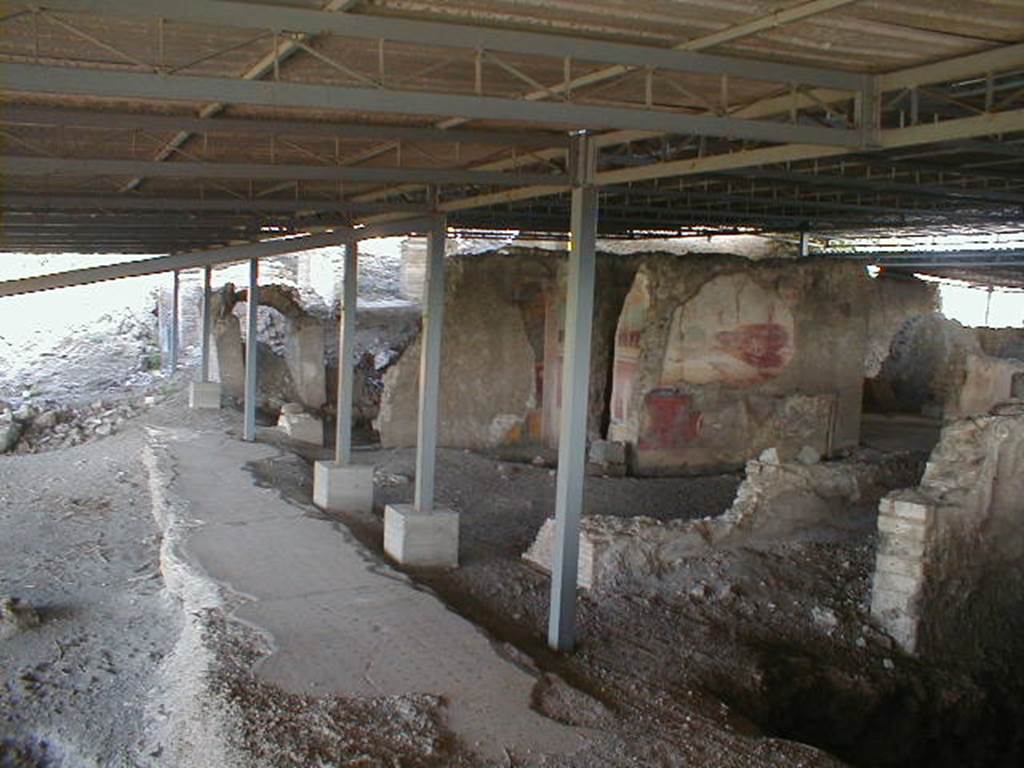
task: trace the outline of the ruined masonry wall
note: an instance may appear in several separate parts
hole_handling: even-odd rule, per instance
[[[1016,329],[981,329],[967,328],[935,312],[907,321],[893,340],[889,354],[871,387],[886,410],[919,413],[949,420],[986,414],[993,405],[1011,396],[1013,375],[1024,372],[1024,332]]]
[[[609,405],[611,382],[609,374],[613,364],[616,332],[621,312],[634,280],[640,260],[635,256],[597,253],[587,420],[588,437],[591,441],[605,438],[610,420]],[[562,370],[566,287],[565,283],[567,263],[564,257],[558,257],[558,280],[547,293],[544,347],[543,385],[543,443],[550,448],[557,448],[561,409]]]
[[[792,458],[805,444],[825,455],[858,444],[862,384],[868,341],[868,315],[872,300],[871,281],[859,264],[823,260],[750,262],[743,259],[717,256],[674,259],[648,257],[641,266],[619,322],[615,351],[610,438],[631,444],[634,470],[645,475],[741,465],[770,446],[778,448],[783,459]]]
[[[980,658],[994,649],[1018,642],[1019,630],[1012,623],[1024,598],[1024,402],[1018,400],[996,406],[995,414],[948,423],[931,457],[919,487],[894,492],[880,501],[879,539],[872,595],[872,616],[910,653],[957,656],[962,659]]]
[[[276,286],[266,286],[261,292],[261,299],[272,305],[260,307],[260,336],[266,340],[270,325],[284,324],[286,330],[283,335],[282,354],[278,354],[271,343],[259,341],[258,352],[260,408],[276,411],[288,402],[297,402],[312,410],[320,409],[327,403],[324,325],[316,318],[306,315],[299,304],[281,304],[283,292]],[[230,283],[211,295],[212,332],[211,379],[221,383],[225,394],[239,400],[244,397],[245,361],[241,319],[235,312],[238,297]],[[280,324],[270,313],[279,312]]]
[[[822,535],[860,529],[865,516],[889,488],[920,478],[920,463],[909,456],[883,462],[860,456],[830,463],[779,462],[775,451],[768,451],[764,457],[747,463],[746,476],[731,507],[721,515],[702,519],[661,521],[647,517],[626,517],[586,515],[581,519],[577,584],[586,589],[641,588],[650,580],[658,580],[684,568],[686,559],[729,547],[755,547],[776,540],[791,540],[807,532],[820,539]],[[550,572],[554,549],[555,520],[546,519],[529,549],[523,555],[524,560],[546,572]]]
[[[538,377],[537,364],[543,360],[543,303],[537,302],[554,279],[557,261],[549,255],[514,258],[497,253],[480,256],[450,258],[447,264],[446,301],[442,349],[440,408],[440,444],[453,447],[484,448],[540,436]],[[407,347],[400,360],[387,371],[376,425],[384,447],[410,446],[416,443],[420,346],[419,338]]]
[[[872,378],[878,375],[886,358],[888,357],[893,339],[910,318],[928,316],[938,312],[940,300],[937,284],[924,281],[910,276],[898,275],[888,275],[884,272],[869,282],[870,310],[867,314],[868,330],[868,340],[865,361],[865,378]]]

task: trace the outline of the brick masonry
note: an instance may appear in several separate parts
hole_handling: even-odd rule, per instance
[[[930,543],[933,537],[935,521],[935,506],[917,491],[904,489],[889,494],[880,501],[878,523],[879,538],[872,592],[871,613],[883,628],[909,653],[917,652],[922,617],[921,606]]]

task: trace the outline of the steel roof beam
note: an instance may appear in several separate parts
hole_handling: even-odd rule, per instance
[[[954,146],[956,149],[974,152],[980,152],[1021,159],[1024,160],[1024,143],[997,142],[993,141],[975,140],[965,140],[957,142]]]
[[[197,118],[190,115],[162,115],[116,112],[96,112],[79,109],[66,109],[3,105],[0,109],[0,123],[31,125],[95,127],[115,131],[138,129],[197,133],[268,136],[315,136],[335,139],[376,141],[388,139],[441,143],[461,143],[530,148],[545,147],[568,147],[569,137],[564,133],[530,131],[454,129],[444,130],[438,128],[280,120],[272,118]]]
[[[691,200],[712,203],[746,203],[755,207],[789,210],[796,209],[802,210],[835,211],[893,214],[923,216],[938,215],[947,216],[950,212],[949,208],[937,207],[922,207],[851,203],[840,200],[820,200],[782,196],[775,197],[757,193],[745,194],[741,191],[729,193],[716,190],[706,191],[689,187],[681,189],[665,189],[637,187],[614,190],[618,194],[643,200],[665,200],[684,203]],[[614,202],[606,204],[614,207]]]
[[[248,80],[258,80],[273,72],[277,71],[280,65],[299,50],[302,38],[293,38],[275,43],[273,51],[262,58],[243,72],[241,78]],[[166,160],[189,141],[193,134],[187,131],[180,131],[160,148],[154,159],[160,161]],[[352,9],[360,0],[329,0],[320,9],[325,12],[345,13]],[[198,112],[198,118],[210,118],[222,112],[226,105],[218,102],[205,104]],[[137,188],[143,180],[136,177],[118,191],[127,192]]]
[[[763,81],[812,85],[858,91],[864,87],[864,77],[856,73],[830,69],[612,42],[572,36],[390,17],[347,14],[340,15],[322,11],[219,0],[192,0],[186,3],[168,3],[163,0],[50,0],[45,4],[48,10],[67,10],[120,18],[156,18],[193,24],[294,32],[310,35],[326,34],[407,43],[413,45],[500,51],[561,60],[567,57],[580,61],[607,63],[695,74],[723,75]]]
[[[40,254],[66,253],[83,254],[106,254],[113,255],[122,254],[157,255],[175,251],[183,252],[227,245],[227,241],[174,243],[161,244],[155,247],[147,243],[134,242],[130,243],[110,243],[94,241],[87,243],[79,242],[20,242],[12,250],[19,253]]]
[[[171,222],[163,225],[156,222],[139,224],[124,222],[81,222],[46,224],[30,222],[12,224],[5,222],[0,241],[19,235],[60,236],[66,234],[74,236],[79,234],[148,236],[159,237],[179,233],[185,237],[214,237],[221,236],[233,239],[247,239],[274,233],[265,231],[260,226],[238,227],[228,227],[216,224],[204,225],[190,225]]]
[[[161,257],[68,271],[0,282],[0,297],[9,296],[178,270],[210,266],[340,245],[353,239],[359,240],[415,232],[425,232],[436,223],[436,217],[429,216],[358,228],[334,227],[331,232],[287,238],[283,238]],[[79,241],[53,240],[73,244]],[[99,242],[109,243],[105,238]]]
[[[903,88],[911,88],[923,85],[947,82],[971,78],[983,78],[989,73],[997,73],[1024,66],[1024,42],[1003,46],[990,50],[887,73],[879,75],[879,87],[882,92]]]
[[[1024,43],[994,48],[985,52],[958,57],[919,67],[911,67],[877,76],[879,93],[903,87],[911,87],[939,82],[948,77],[984,76],[989,72],[996,72],[1015,67],[1024,67]],[[850,99],[849,93],[841,90],[817,88],[807,93],[799,92],[759,100],[730,114],[736,118],[753,119],[785,114],[792,109],[822,108]],[[596,137],[597,145],[602,148],[660,136],[660,132],[639,130],[619,130],[605,133]],[[523,163],[522,158],[512,158],[480,166],[491,169],[507,169]],[[355,200],[366,201],[383,199],[393,191],[385,189],[357,196]],[[542,150],[537,156],[550,159],[558,157],[561,150]],[[547,194],[542,190],[537,190],[537,194]]]
[[[486,186],[517,186],[521,184],[563,183],[567,177],[563,174],[451,170],[440,168],[398,168],[195,162],[190,161],[168,162],[132,160],[86,159],[0,155],[0,171],[11,176],[141,176],[153,178],[219,179],[311,181],[386,182],[409,182],[443,184],[468,184]]]
[[[723,171],[721,175],[736,176],[745,179],[777,180],[791,183],[832,187],[840,189],[855,189],[867,192],[889,192],[914,196],[966,200],[974,200],[1015,205],[1024,204],[1024,194],[987,189],[956,186],[946,186],[925,183],[919,184],[861,177],[840,176],[833,174],[769,169],[748,169],[733,171]]]
[[[117,279],[155,274],[169,271],[211,266],[254,258],[259,258],[342,244],[351,236],[351,230],[346,227],[334,232],[295,238],[279,239],[262,242],[135,261],[68,271],[0,282],[0,297],[93,283]]]
[[[24,209],[35,212],[79,210],[124,211],[163,211],[234,212],[242,214],[255,212],[270,213],[289,213],[322,211],[352,216],[379,214],[424,214],[428,212],[423,205],[378,203],[354,203],[312,199],[298,199],[278,200],[265,198],[253,200],[229,199],[189,199],[169,197],[116,196],[70,196],[23,193],[4,193],[0,198],[0,208],[5,210]]]
[[[806,144],[791,144],[782,146],[766,147],[688,159],[661,162],[641,167],[599,172],[596,179],[601,186],[667,178],[698,175],[786,162],[841,156],[850,152],[840,148],[815,146]],[[892,149],[1024,130],[1024,109],[903,128],[880,131],[880,149]],[[526,187],[443,202],[439,207],[442,211],[451,212],[484,206],[545,197],[568,191],[568,186],[545,185],[534,187]]]
[[[979,260],[989,263],[1024,263],[1024,249],[1016,248],[1006,248],[1004,249],[970,249],[937,251],[929,250],[870,250],[864,249],[828,251],[825,255],[836,258],[864,259],[887,265],[892,261],[911,263],[922,261],[933,262],[943,264],[947,259],[966,262]]]
[[[673,46],[675,50],[700,51],[721,44],[757,34],[767,28],[776,29],[787,24],[807,19],[849,4],[857,0],[811,0],[804,3],[754,18],[736,25],[730,26],[711,34],[688,39]],[[608,82],[638,70],[622,65],[611,65],[573,77],[569,71],[561,82],[522,93],[521,98],[528,101],[548,99],[564,94],[566,98],[579,89]],[[393,143],[381,143],[361,154],[361,159],[369,159],[391,150]],[[449,118],[435,124],[438,128],[450,129],[472,121],[465,118]],[[849,96],[848,92],[817,88],[816,92],[828,92]],[[543,153],[547,160],[557,155],[557,151],[548,150]],[[505,161],[513,167],[520,164],[518,157]],[[760,115],[738,114],[734,117],[752,118]],[[600,136],[595,140],[600,149],[604,137]],[[792,106],[791,101],[781,111],[788,111]],[[507,169],[496,167],[491,170]]]
[[[288,82],[262,82],[220,78],[9,63],[0,63],[0,89],[17,92],[153,100],[205,101],[214,99],[258,106],[378,112],[405,115],[458,116],[488,120],[505,120],[573,126],[589,129],[626,129],[715,136],[781,143],[794,142],[849,147],[862,146],[861,131],[727,117],[685,114],[671,111],[559,102],[528,102],[520,99]]]

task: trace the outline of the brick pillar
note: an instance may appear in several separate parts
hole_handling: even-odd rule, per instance
[[[878,622],[899,644],[908,654],[918,651],[919,632],[922,616],[922,596],[926,565],[935,527],[935,505],[915,489],[902,489],[889,494],[880,501],[878,524],[879,537],[872,591],[871,613]]]

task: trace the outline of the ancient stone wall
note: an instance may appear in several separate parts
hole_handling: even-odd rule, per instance
[[[441,443],[446,446],[480,448],[521,443],[541,443],[550,448],[557,447],[561,402],[561,385],[565,303],[565,253],[551,250],[510,247],[486,254],[450,256],[448,261],[444,337],[442,343],[441,401]],[[638,262],[634,257],[599,254],[597,264],[588,421],[588,433],[593,440],[602,437],[607,429],[611,363],[616,324]],[[377,427],[384,445],[397,446],[415,444],[420,344],[417,339],[386,374]]]
[[[425,237],[410,237],[403,240],[401,246],[400,284],[401,294],[405,299],[419,303],[423,297],[423,287],[425,278],[427,245]]]
[[[868,342],[865,360],[865,378],[871,378],[877,376],[890,351],[893,339],[910,318],[933,315],[939,308],[938,285],[905,275],[893,275],[883,272],[869,282],[870,310],[867,314],[868,330]]]
[[[628,584],[634,589],[647,579],[657,579],[685,567],[686,559],[730,547],[760,547],[779,540],[792,541],[806,535],[821,540],[830,536],[842,537],[845,531],[862,530],[874,507],[888,490],[921,478],[921,459],[910,454],[881,456],[868,450],[841,461],[819,462],[806,451],[799,461],[781,462],[773,449],[746,464],[746,476],[731,507],[718,517],[662,521],[647,517],[623,517],[587,514],[580,519],[578,585],[590,589],[610,589]],[[529,549],[523,555],[524,560],[549,573],[554,551],[555,520],[546,519]]]
[[[611,417],[609,403],[611,395],[613,358],[615,353],[616,332],[627,296],[630,292],[639,262],[636,256],[599,253],[597,257],[591,349],[590,382],[588,401],[588,440],[600,439],[606,436]],[[547,294],[544,346],[543,391],[543,443],[550,448],[557,448],[560,423],[563,349],[566,289],[565,282],[567,263],[564,258],[559,258],[558,281]]]
[[[311,409],[321,409],[326,403],[325,333],[322,321],[306,313],[295,290],[281,286],[268,285],[260,289],[260,336],[258,352],[260,408],[275,412],[288,402],[298,402]],[[225,394],[240,400],[244,397],[244,343],[241,320],[235,306],[247,299],[247,291],[236,291],[234,286],[229,283],[211,295],[212,340],[211,377],[222,384]],[[277,328],[278,320],[284,328]]]
[[[1012,358],[1024,361],[1024,328],[975,328],[974,331],[985,354],[1002,358]]]
[[[889,355],[871,387],[876,402],[883,410],[920,413],[950,420],[986,413],[993,405],[1010,396],[1013,375],[1024,370],[1024,348],[1024,333],[1015,329],[996,330],[967,328],[936,313],[909,320],[893,339]]]
[[[1020,605],[1024,604],[1024,401],[1015,401],[994,407],[994,414],[947,423],[918,487],[894,492],[881,501],[878,524],[879,541],[872,597],[872,615],[909,652],[957,656],[961,661],[1004,650],[1018,642]]]
[[[741,465],[767,448],[776,447],[784,459],[793,457],[805,444],[826,455],[858,443],[862,381],[868,344],[868,315],[873,296],[870,279],[858,264],[823,260],[750,262],[736,257],[647,257],[641,266],[620,319],[616,341],[610,438],[631,444],[633,469],[642,474],[662,474]]]
[[[440,402],[441,444],[446,446],[482,448],[539,437],[539,408],[542,396],[539,390],[538,363],[543,363],[543,299],[555,279],[558,261],[551,253],[513,253],[449,258],[446,267],[446,303],[443,335]],[[420,342],[417,338],[385,375],[379,415],[376,424],[383,446],[408,446],[416,443]]]
[[[749,260],[735,256],[657,253],[621,255],[598,255],[588,408],[588,438],[628,442],[635,472],[665,474],[737,466],[773,445],[788,459],[807,444],[825,456],[858,443],[863,374],[879,366],[892,336],[908,316],[934,309],[935,288],[916,280],[884,277],[871,281],[860,264],[830,260]],[[508,246],[497,253],[449,256],[442,370],[442,444],[454,447],[487,447],[539,439],[548,448],[558,447],[565,306],[565,253]],[[386,446],[415,444],[419,344],[414,342],[386,376],[377,425]],[[532,373],[532,386],[527,385],[525,368]]]

